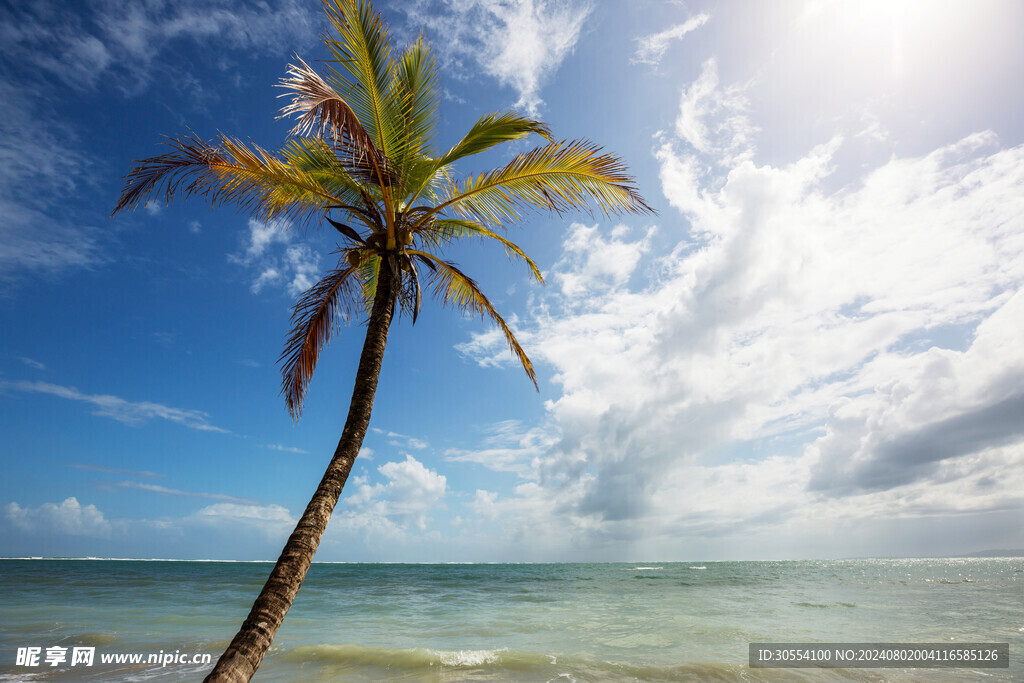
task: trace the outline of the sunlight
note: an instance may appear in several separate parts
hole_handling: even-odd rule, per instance
[[[991,40],[1001,21],[996,4],[942,2],[923,0],[864,0],[853,2],[838,0],[810,0],[795,20],[788,44],[783,50],[784,70],[790,77],[812,84],[816,98],[868,99],[895,97],[897,101],[909,95],[930,100],[953,87],[966,87],[981,69],[991,68],[986,56],[992,51]]]

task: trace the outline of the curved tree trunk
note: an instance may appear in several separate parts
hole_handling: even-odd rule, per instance
[[[270,576],[240,629],[205,681],[210,682],[246,682],[250,680],[267,652],[305,577],[364,438],[369,423],[389,328],[394,312],[396,296],[391,275],[385,266],[379,272],[376,293],[355,380],[355,385],[348,415],[338,446],[320,484],[286,544]]]

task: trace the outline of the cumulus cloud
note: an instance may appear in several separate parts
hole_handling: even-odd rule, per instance
[[[283,540],[293,529],[297,521],[286,507],[275,504],[223,502],[204,507],[187,517],[180,520],[172,520],[170,525],[180,528],[196,525],[221,531],[231,529],[231,536],[236,537],[240,534],[252,534],[270,541]]]
[[[250,288],[255,295],[269,285],[283,285],[290,295],[297,296],[314,285],[320,272],[320,258],[305,244],[292,244],[293,234],[291,222],[280,219],[265,221],[250,219],[248,223],[248,233],[243,237],[242,251],[228,256],[229,261],[246,267],[257,273]]]
[[[200,557],[232,559],[266,559],[274,557],[297,521],[285,507],[218,494],[188,492],[135,482],[122,482],[115,488],[136,488],[161,495],[218,499],[222,501],[201,508],[187,515],[149,519],[109,518],[93,504],[83,505],[74,497],[68,497],[61,503],[44,503],[38,506],[23,506],[14,501],[3,507],[0,525],[10,532],[4,537],[26,555],[52,554],[55,550],[73,548],[72,554],[113,557]]]
[[[1019,390],[1024,377],[1024,355],[1016,342],[1024,332],[1024,291],[1018,290],[1004,305],[977,326],[972,343],[965,351],[933,347],[915,354],[884,354],[866,363],[862,371],[874,380],[874,391],[838,400],[830,407],[826,434],[817,440],[810,450],[817,456],[810,483],[810,489],[832,495],[866,491],[885,490],[923,480],[933,480],[952,463],[964,463],[975,453],[1012,452],[1001,448],[1024,441],[1024,397]],[[1002,474],[997,469],[987,475]],[[991,457],[984,462],[995,464]]]
[[[605,291],[626,285],[636,268],[641,258],[649,249],[649,242],[655,231],[652,227],[645,237],[631,243],[622,239],[629,231],[624,225],[613,230],[609,240],[599,233],[597,225],[591,226],[573,223],[568,236],[563,242],[563,258],[555,265],[554,278],[565,298],[577,298],[583,296],[592,296],[595,291]]]
[[[683,23],[678,24],[658,33],[637,38],[637,48],[632,59],[633,63],[641,63],[658,65],[672,42],[682,39],[685,35],[704,25],[711,18],[708,14],[702,13],[692,17]]]
[[[518,94],[518,99],[513,106],[536,116],[543,103],[540,93],[543,84],[573,50],[585,21],[591,10],[590,4],[573,2],[554,2],[550,0],[417,0],[402,7],[415,25],[428,27],[440,37],[434,44],[452,68],[465,70],[470,61],[504,86],[513,88]]]
[[[258,523],[268,522],[294,524],[296,521],[287,509],[282,506],[274,504],[268,505],[233,503],[218,503],[200,509],[195,514],[195,518],[212,519],[227,519]]]
[[[1024,456],[1020,390],[1024,360],[1015,341],[1024,331],[1024,147],[1003,148],[994,134],[982,131],[918,156],[896,156],[848,182],[835,182],[838,151],[849,142],[840,131],[785,166],[758,165],[743,87],[721,87],[713,60],[694,83],[683,88],[676,128],[655,141],[663,192],[687,223],[632,237],[575,224],[569,231],[551,280],[561,285],[534,301],[531,319],[520,322],[529,354],[550,364],[561,392],[547,404],[548,416],[533,444],[489,457],[491,443],[456,457],[517,474],[521,481],[512,496],[479,491],[471,509],[498,520],[512,537],[541,527],[553,529],[548,548],[558,549],[557,536],[572,538],[599,557],[603,547],[708,548],[763,538],[764,530],[838,553],[830,535],[842,527],[865,540],[887,519],[1018,513],[1023,506],[1016,475],[1008,476]],[[500,339],[482,333],[460,348],[489,363],[500,351]],[[651,238],[673,236],[655,252],[648,247]],[[605,248],[621,258],[602,262]]]
[[[52,534],[54,533],[78,536],[110,537],[112,525],[94,505],[82,506],[75,497],[68,497],[61,504],[45,503],[37,507],[22,507],[16,502],[9,503],[4,510],[6,519],[19,530],[30,533]]]
[[[194,430],[224,433],[230,432],[210,423],[208,414],[202,411],[181,409],[146,401],[134,402],[112,395],[93,395],[82,393],[78,389],[44,382],[15,381],[17,382],[0,382],[0,389],[11,389],[24,392],[46,394],[90,404],[96,408],[92,414],[114,419],[126,424],[136,425],[152,419],[162,419],[177,423]]]
[[[699,78],[682,91],[679,111],[675,124],[675,135],[696,151],[706,156],[702,161],[734,166],[753,155],[751,140],[757,129],[750,121],[746,113],[748,104],[744,89],[740,86],[720,87],[716,60],[712,58],[704,62]]]
[[[357,477],[351,482],[357,486],[355,492],[343,500],[347,508],[337,516],[338,526],[391,535],[400,534],[410,527],[422,531],[426,529],[430,512],[441,504],[447,489],[447,478],[429,469],[411,455],[406,455],[406,460],[389,462],[378,467],[377,471],[386,481],[370,485],[365,477]]]
[[[452,462],[472,462],[480,464],[497,471],[513,472],[526,479],[534,478],[539,458],[554,444],[549,431],[541,427],[527,428],[519,420],[508,420],[489,426],[481,448],[472,450],[450,449],[445,452],[445,459]]]

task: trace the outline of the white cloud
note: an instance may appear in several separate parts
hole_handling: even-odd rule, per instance
[[[248,223],[249,230],[243,243],[243,252],[228,255],[229,261],[254,269],[259,273],[252,282],[251,291],[255,294],[263,290],[266,286],[284,283],[289,294],[296,297],[314,285],[320,273],[320,258],[308,246],[292,244],[293,233],[291,222],[279,219],[264,221],[250,219]]]
[[[711,18],[708,14],[702,13],[692,17],[683,23],[676,25],[656,34],[641,37],[637,39],[638,45],[632,61],[636,63],[644,63],[654,65],[659,64],[670,44],[674,41],[682,39],[685,35],[704,25]]]
[[[500,367],[510,364],[512,360],[504,334],[497,326],[491,325],[487,332],[475,334],[467,341],[458,344],[454,347],[459,353],[483,367]],[[527,342],[530,333],[520,329],[518,316],[512,314],[504,318],[521,344]]]
[[[279,444],[268,444],[264,446],[269,449],[284,452],[299,454],[308,454],[308,451],[300,448],[294,447],[290,447]]]
[[[217,498],[225,501],[206,506],[186,516],[151,519],[109,519],[94,504],[83,505],[73,496],[60,503],[44,503],[38,506],[22,506],[14,501],[2,508],[3,525],[16,533],[10,537],[25,554],[52,554],[55,548],[72,548],[71,553],[91,556],[185,558],[200,556],[229,559],[266,559],[275,557],[297,520],[281,505],[261,503],[215,494],[185,492],[151,485],[139,485],[141,489],[164,495]],[[79,537],[79,542],[65,537]]]
[[[206,506],[180,521],[184,525],[196,524],[220,530],[232,529],[232,536],[236,536],[241,532],[254,532],[262,535],[269,539],[281,539],[291,532],[297,522],[286,507],[275,504],[249,504],[230,502],[225,502]],[[176,525],[180,522],[172,522]]]
[[[409,526],[422,531],[426,529],[430,511],[439,506],[447,490],[447,478],[426,467],[410,455],[403,461],[385,463],[376,469],[387,481],[371,485],[365,478],[355,477],[351,483],[356,485],[356,491],[344,499],[346,509],[334,518],[341,520],[337,525],[369,532],[394,535],[403,533]]]
[[[627,232],[617,229],[613,231],[611,239],[607,240],[600,234],[596,225],[590,227],[575,222],[571,227],[568,237],[563,242],[563,257],[555,266],[554,278],[560,286],[562,294],[568,299],[583,296],[592,296],[594,292],[614,288],[620,288],[626,284],[636,268],[641,258],[649,249],[649,240],[656,230],[652,227],[643,239],[637,242],[626,242],[621,239]]]
[[[296,245],[287,247],[285,254],[285,262],[291,275],[291,280],[288,284],[288,292],[293,296],[297,296],[312,287],[317,280],[320,271],[319,264],[319,257],[313,253],[307,245]]]
[[[1017,472],[1024,453],[1021,419],[1024,361],[1018,341],[1024,330],[1024,146],[1002,149],[993,133],[981,132],[917,157],[894,157],[858,178],[838,184],[833,176],[844,137],[839,133],[784,167],[757,165],[742,88],[721,88],[711,61],[695,84],[683,89],[676,134],[659,138],[656,150],[665,197],[688,219],[690,230],[655,250],[648,247],[651,235],[628,240],[620,233],[573,225],[551,279],[562,286],[537,300],[520,336],[532,357],[550,363],[561,393],[547,404],[548,417],[531,447],[484,448],[458,456],[520,477],[514,495],[478,494],[472,509],[497,519],[509,538],[528,537],[544,552],[570,553],[557,539],[569,538],[592,558],[631,547],[665,553],[702,552],[774,556],[850,553],[835,536],[837,528],[871,547],[873,533],[893,520],[1019,514],[1023,506]],[[503,352],[499,338],[486,333],[459,347],[488,363]],[[944,551],[953,552],[973,542],[970,536],[947,540]],[[610,263],[600,261],[603,248],[625,255]],[[656,236],[666,239],[674,229],[668,216]],[[649,281],[630,285],[645,262]],[[766,528],[780,545],[763,543]]]
[[[46,394],[90,404],[96,407],[94,415],[108,417],[127,424],[135,425],[154,418],[168,420],[196,430],[223,433],[229,433],[228,431],[210,424],[208,413],[196,410],[184,410],[146,401],[140,402],[131,402],[119,397],[110,395],[93,395],[85,394],[74,388],[43,382],[16,381],[18,382],[0,382],[0,389],[12,389],[25,392]]]
[[[513,106],[535,116],[543,102],[540,93],[543,84],[573,50],[591,8],[590,4],[544,0],[418,0],[402,7],[414,25],[429,27],[439,36],[433,43],[452,68],[459,69],[464,61],[472,60],[487,74],[518,93],[518,99]]]
[[[166,48],[183,41],[217,41],[222,61],[229,58],[228,48],[275,52],[314,44],[321,10],[300,0],[285,0],[233,8],[218,0],[184,0],[173,3],[141,3],[118,0],[83,4],[74,11],[54,11],[48,3],[18,3],[0,9],[0,58],[19,68],[0,77],[0,101],[4,102],[4,115],[0,120],[0,267],[0,285],[4,290],[28,274],[59,275],[108,262],[105,246],[112,234],[104,216],[111,206],[100,207],[99,216],[84,194],[111,173],[105,162],[85,152],[76,126],[60,112],[68,112],[68,89],[90,91],[103,84],[133,95],[152,82],[190,91],[187,99],[195,104],[204,100],[201,81],[185,71],[190,60],[162,60]],[[162,204],[152,201],[144,207],[150,215],[159,212]],[[68,218],[68,202],[76,204],[73,218]],[[194,222],[189,227],[195,233],[199,224]]]
[[[111,524],[93,504],[82,506],[75,497],[69,497],[59,504],[45,503],[37,507],[22,507],[16,502],[9,503],[4,510],[6,519],[19,530],[30,533],[49,534],[55,533],[79,536],[102,537],[109,537],[111,533]]]
[[[92,471],[110,474],[116,474],[146,478],[163,478],[164,475],[149,471],[142,471],[119,468],[113,468],[80,463],[69,463],[65,466],[77,469]]]
[[[41,96],[32,86],[19,87],[0,79],[0,98],[4,103],[4,116],[0,118],[0,213],[4,218],[0,223],[0,284],[10,283],[26,272],[40,273],[49,275],[103,263],[99,231],[80,215],[72,222],[61,213],[59,218],[51,217],[50,198],[56,196],[74,196],[94,182],[96,164],[78,150],[78,140],[72,128],[36,103]]]
[[[268,505],[229,503],[217,503],[200,509],[195,514],[195,518],[212,518],[242,521],[251,521],[255,523],[285,523],[293,525],[296,521],[287,509],[282,506],[274,504]]]
[[[127,488],[145,491],[173,497],[192,497],[226,501],[244,505],[258,505],[259,501],[252,499],[242,498],[225,494],[202,492],[185,491],[147,483],[127,480],[118,482],[114,485],[120,488]]]
[[[481,448],[472,450],[450,449],[445,452],[445,460],[453,462],[475,462],[496,471],[513,472],[526,479],[534,478],[540,458],[554,445],[556,440],[551,438],[550,430],[537,427],[533,428],[525,428],[518,420],[508,420],[490,426]]]
[[[281,277],[281,274],[275,267],[269,266],[264,268],[258,277],[254,281],[251,286],[251,291],[255,294],[259,293],[266,285],[280,281]]]
[[[20,357],[19,359],[26,365],[34,369],[39,370],[44,370],[46,369],[44,364],[27,357]]]
[[[388,438],[388,444],[400,448],[407,448],[419,450],[425,449],[429,447],[428,443],[415,437],[390,431],[383,430],[379,428],[371,428],[373,432],[380,434]]]
[[[682,92],[679,112],[675,125],[675,134],[701,154],[714,154],[713,160],[721,164],[734,166],[752,155],[751,138],[757,131],[746,115],[748,104],[743,88],[738,86],[720,89],[716,59],[709,59],[704,63],[699,78]]]
[[[284,0],[247,7],[230,7],[216,0],[182,0],[170,6],[114,0],[88,5],[83,15],[64,12],[56,22],[43,5],[29,3],[12,10],[5,19],[9,22],[0,45],[0,51],[45,71],[77,89],[92,89],[103,79],[109,81],[121,78],[126,89],[150,82],[159,70],[153,68],[156,57],[175,42],[188,41],[203,43],[213,40],[228,48],[275,52],[300,46],[309,46],[316,37],[319,9],[297,0]]]

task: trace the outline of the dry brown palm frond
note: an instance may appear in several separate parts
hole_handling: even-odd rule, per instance
[[[281,97],[292,96],[292,102],[281,109],[278,119],[296,115],[300,118],[289,134],[297,136],[313,135],[322,137],[328,132],[333,140],[337,157],[350,173],[379,186],[391,186],[397,183],[391,164],[362,125],[355,111],[335,89],[304,61],[296,55],[299,65],[289,64],[287,75],[277,86],[288,90]]]
[[[363,127],[356,114],[339,93],[302,59],[296,55],[299,66],[290,63],[287,70],[288,75],[277,86],[289,91],[278,97],[292,96],[292,102],[281,109],[278,118],[286,118],[292,115],[299,115],[298,121],[289,134],[297,136],[305,136],[311,133],[319,137],[328,131],[336,138],[346,136],[352,140],[352,144],[366,151],[376,151],[376,147]]]
[[[357,270],[357,266],[329,271],[318,283],[304,293],[294,306],[292,317],[293,327],[279,361],[282,365],[282,390],[290,415],[296,420],[300,414],[307,387],[315,369],[321,349],[329,340],[341,317],[343,322],[355,313],[356,301],[352,276]]]
[[[311,175],[255,145],[247,145],[222,135],[214,146],[192,133],[178,138],[169,138],[165,144],[173,150],[155,157],[135,161],[131,170],[124,178],[124,187],[113,213],[133,209],[151,198],[161,198],[168,204],[175,197],[203,196],[213,204],[231,204],[261,220],[281,216],[304,220],[328,205],[342,203],[347,197],[330,193]]]

